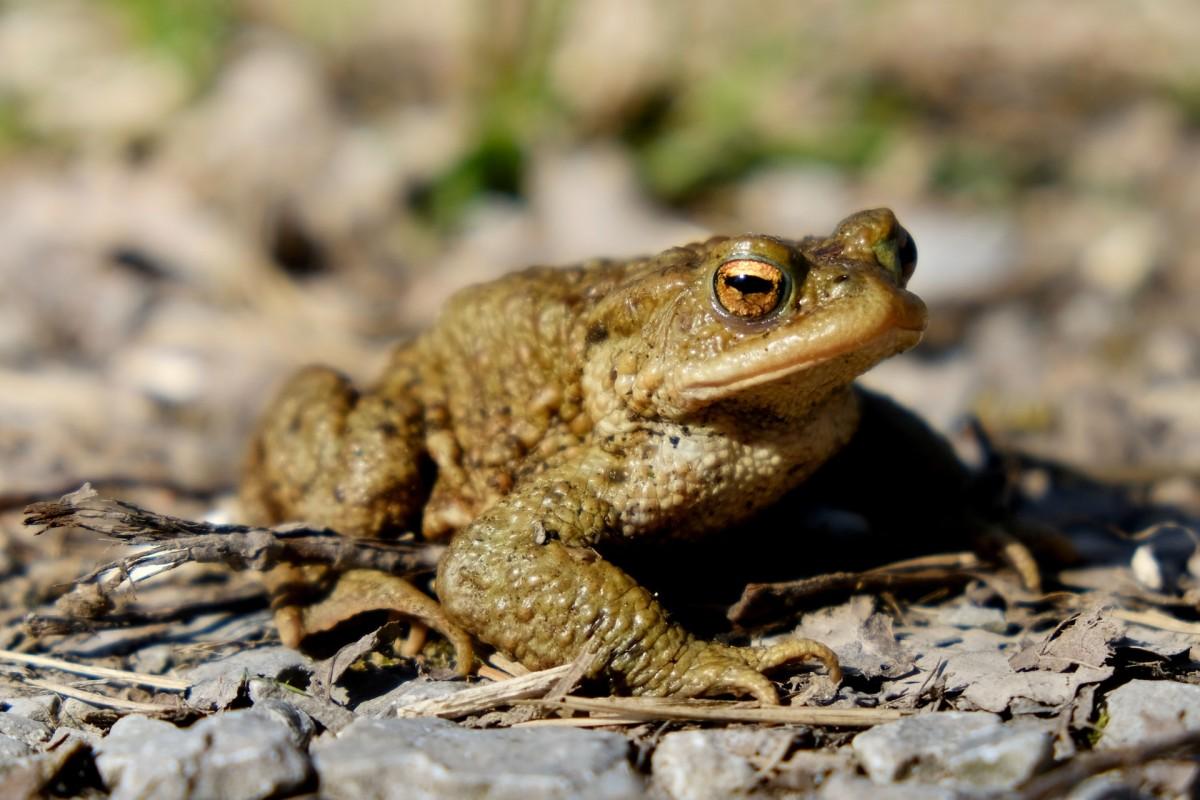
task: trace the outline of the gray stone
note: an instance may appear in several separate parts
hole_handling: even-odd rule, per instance
[[[77,738],[90,747],[94,748],[98,747],[103,738],[103,734],[99,732],[84,730],[76,728],[64,726],[57,727],[50,738],[50,743],[56,743],[65,738]]]
[[[992,289],[1011,277],[1019,261],[1012,256],[1022,245],[1020,233],[1007,216],[954,211],[942,208],[926,208],[901,209],[900,218],[919,244],[921,264],[909,286],[929,303],[987,297]]]
[[[0,734],[0,796],[8,800],[31,800],[48,796],[51,783],[67,763],[81,754],[88,747],[82,738],[69,736],[55,742],[51,749],[39,752],[20,741]]]
[[[832,776],[823,784],[817,797],[823,800],[861,800],[866,797],[875,800],[960,800],[962,794],[952,789],[936,785],[907,782],[902,784],[880,785],[868,779],[846,773],[839,773]]]
[[[1034,775],[1052,759],[1053,735],[1037,723],[1011,722],[969,737],[961,742],[962,747],[947,757],[944,762],[954,785],[960,788],[977,788],[993,790],[1008,790],[1015,789]]]
[[[914,716],[876,727],[857,736],[852,744],[870,778],[877,783],[890,784],[900,780],[942,784],[964,789],[1004,790],[1014,788],[1029,778],[1051,755],[1052,735],[1037,724],[1003,724],[996,715],[976,712],[947,712]]]
[[[306,681],[311,674],[313,665],[311,660],[294,650],[280,646],[243,651],[227,658],[201,664],[186,673],[184,677],[192,681],[193,685],[187,695],[187,702],[194,707],[205,709],[222,709],[228,707],[238,696],[248,679],[256,677],[275,679],[286,678],[290,676],[301,677]]]
[[[307,722],[308,731],[302,747],[307,747],[307,743],[314,732],[313,721],[330,730],[337,732],[354,720],[353,713],[328,701],[324,701],[310,695],[291,690],[277,683],[265,680],[250,680],[249,685],[249,693],[255,708],[266,709],[274,708],[274,704],[282,705],[302,715]]]
[[[174,662],[174,646],[170,644],[159,644],[141,648],[130,656],[131,660],[130,668],[138,672],[159,675],[164,674]]]
[[[848,748],[838,751],[792,751],[796,732],[783,728],[752,727],[690,730],[666,734],[658,744],[651,759],[654,790],[676,800],[717,800],[728,797],[773,797],[816,791],[832,774],[853,770],[852,756]]]
[[[57,724],[57,717],[61,704],[61,698],[56,694],[43,694],[29,697],[15,698],[0,701],[0,710],[19,715],[52,726]]]
[[[856,736],[852,745],[869,777],[878,783],[891,783],[907,775],[923,773],[931,766],[938,773],[943,760],[961,747],[964,738],[982,731],[989,731],[1001,724],[999,717],[991,713],[973,712],[946,712],[907,717],[893,722],[877,726]]]
[[[289,703],[279,699],[268,698],[255,703],[254,710],[267,715],[281,724],[288,729],[293,743],[298,749],[305,750],[317,730],[312,719],[304,711]]]
[[[34,748],[22,740],[5,734],[0,734],[0,766],[12,763],[17,760],[33,754],[35,752]]]
[[[654,784],[675,800],[708,800],[749,793],[762,783],[764,777],[759,765],[773,753],[785,753],[794,738],[794,733],[784,729],[731,728],[721,729],[681,731],[667,734],[659,743],[652,756],[652,771]]]
[[[60,722],[68,727],[82,728],[86,726],[91,726],[101,729],[109,727],[119,715],[112,709],[96,706],[75,698],[67,698],[62,703],[59,713]]]
[[[99,746],[96,761],[99,772],[115,798],[131,800],[135,798],[262,798],[295,790],[309,780],[310,769],[306,755],[295,746],[295,732],[271,713],[250,709],[213,715],[184,730],[159,720],[133,715],[120,719]]]
[[[0,712],[0,733],[19,740],[35,748],[50,737],[52,730],[51,725],[11,712]]]
[[[356,714],[377,718],[395,717],[397,709],[420,701],[445,698],[465,689],[471,685],[462,681],[440,681],[416,679],[403,684],[386,693],[362,702],[354,708]]]
[[[1133,680],[1110,692],[1106,698],[1108,721],[1097,747],[1110,748],[1139,744],[1191,730],[1200,729],[1200,685],[1187,684],[1165,680]]]
[[[311,747],[323,796],[333,798],[408,800],[449,797],[486,797],[490,800],[538,800],[542,798],[634,798],[643,796],[642,782],[628,764],[628,741],[620,734],[564,728],[528,728],[497,730],[469,730],[439,719],[417,718],[409,719],[359,719],[335,737],[321,737]]]

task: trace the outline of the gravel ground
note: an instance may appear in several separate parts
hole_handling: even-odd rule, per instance
[[[1194,788],[1200,741],[1200,555],[1200,226],[1200,9],[1186,0],[973,6],[912,2],[690,3],[583,0],[559,4],[353,1],[337,13],[316,0],[162,4],[135,0],[18,0],[0,5],[0,439],[0,795],[141,797],[734,797],[1186,796]],[[415,661],[348,650],[306,656],[279,647],[256,580],[214,565],[189,564],[157,577],[141,569],[135,592],[109,572],[96,587],[71,590],[72,580],[126,552],[79,527],[33,535],[21,507],[93,483],[101,494],[189,520],[236,521],[233,490],[248,429],[273,387],[296,366],[320,360],[369,380],[397,337],[424,327],[453,290],[523,265],[648,252],[716,232],[820,233],[853,209],[893,206],[922,252],[912,288],[931,303],[932,326],[923,346],[874,370],[864,382],[919,410],[973,464],[1002,474],[1021,524],[1042,533],[1043,592],[1030,592],[1007,570],[946,559],[920,585],[814,593],[787,626],[832,645],[849,675],[836,697],[811,673],[781,687],[797,703],[874,713],[857,724],[794,719],[763,724],[723,711],[624,708],[612,714],[498,701],[441,719],[405,716],[404,708],[457,696],[468,684],[443,679],[436,652]],[[85,671],[71,673],[21,657],[57,658]]]

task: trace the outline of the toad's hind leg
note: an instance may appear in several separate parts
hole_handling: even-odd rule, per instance
[[[324,367],[309,367],[292,378],[264,414],[251,448],[241,487],[241,503],[246,516],[255,524],[271,524],[293,519],[330,527],[348,536],[376,537],[414,528],[425,489],[420,475],[421,407],[399,387],[387,385],[374,392],[359,393],[344,376]]]
[[[266,525],[292,520],[327,527],[353,537],[381,537],[415,528],[425,490],[419,469],[421,446],[420,405],[406,393],[404,383],[415,377],[397,360],[387,372],[387,383],[372,392],[358,393],[344,376],[326,368],[310,367],[294,376],[264,414],[250,452],[241,488],[242,509],[250,523]],[[337,575],[321,565],[285,565],[263,576],[274,600],[276,625],[285,644],[296,647],[307,635],[324,631],[358,613],[383,609],[396,611],[440,631],[454,644],[460,670],[470,669],[471,659],[470,639],[448,620],[437,602],[400,577],[360,569]]]
[[[592,549],[618,523],[609,507],[569,481],[548,480],[507,496],[456,535],[438,568],[437,593],[453,620],[534,670],[550,667],[582,657],[589,659],[587,674],[603,675],[628,692],[643,695],[689,697],[718,694],[748,694],[769,705],[779,701],[773,684],[760,672],[784,663],[810,658],[823,661],[836,681],[840,676],[835,655],[823,645],[802,639],[765,648],[738,648],[700,640],[670,620],[654,595]]]

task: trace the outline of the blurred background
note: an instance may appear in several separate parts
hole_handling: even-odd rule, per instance
[[[323,360],[369,381],[395,338],[426,326],[452,290],[523,265],[647,252],[718,232],[821,233],[858,208],[891,205],[916,238],[921,256],[913,288],[930,302],[934,321],[925,344],[868,377],[951,433],[972,413],[1001,441],[1115,477],[1143,482],[1155,498],[1196,507],[1200,459],[1200,6],[1190,0],[971,3],[875,0],[486,2],[482,0],[10,0],[0,3],[0,492],[11,499],[73,488],[83,480],[158,481],[213,495],[233,486],[249,427],[275,385],[298,364]]]

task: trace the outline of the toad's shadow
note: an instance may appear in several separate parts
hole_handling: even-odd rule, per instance
[[[731,631],[728,611],[738,602],[748,584],[786,582],[835,573],[853,573],[931,554],[976,551],[987,560],[986,533],[989,529],[1016,534],[1035,556],[1047,590],[1086,588],[1090,579],[1101,585],[1114,569],[1125,571],[1125,584],[1136,591],[1138,579],[1158,582],[1145,588],[1173,596],[1200,585],[1200,515],[1181,507],[1154,502],[1145,484],[1098,481],[1070,467],[1017,453],[1000,453],[989,448],[986,465],[963,483],[917,473],[880,475],[878,470],[865,469],[854,452],[833,461],[776,506],[727,531],[697,541],[659,541],[606,550],[606,555],[653,591],[682,623],[704,636]],[[854,581],[841,581],[832,590],[812,594],[797,602],[780,602],[767,617],[754,619],[751,628],[783,628],[804,611],[842,600],[853,592]],[[905,591],[917,597],[943,587],[958,588],[966,583],[965,576],[941,584],[914,582]],[[1137,554],[1142,567],[1136,576],[1131,566]]]

